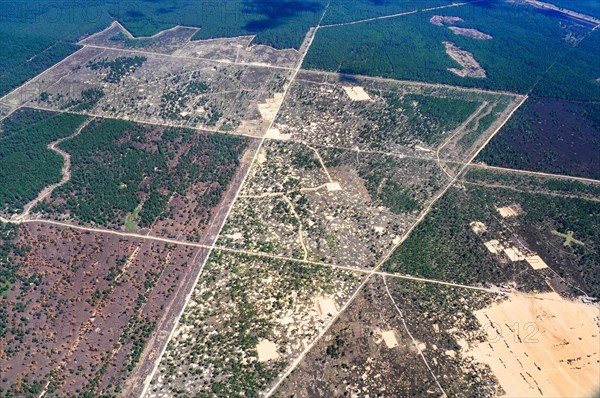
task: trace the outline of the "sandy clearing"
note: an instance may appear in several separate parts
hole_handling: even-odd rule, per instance
[[[485,224],[479,221],[474,221],[470,223],[470,226],[472,230],[475,234],[480,235],[488,230]]]
[[[507,207],[502,207],[496,209],[501,216],[501,217],[506,218],[515,217],[519,215],[519,212],[512,206],[505,206]]]
[[[287,134],[281,133],[279,129],[275,128],[271,128],[267,130],[265,137],[267,139],[271,139],[285,141],[289,140],[291,138],[291,134]]]
[[[337,314],[337,310],[336,305],[333,299],[326,297],[320,296],[315,299],[315,303],[316,309],[322,319],[326,319],[334,316]]]
[[[342,87],[351,100],[356,101],[370,101],[371,99],[370,97],[362,87],[358,86],[344,86]]]
[[[332,183],[327,183],[325,184],[328,191],[332,192],[333,191],[339,191],[342,189],[340,183],[338,182],[330,182]]]
[[[492,39],[492,36],[488,34],[482,32],[476,29],[456,27],[455,26],[451,26],[447,28],[449,29],[456,35],[460,35],[469,37],[480,40],[488,40]]]
[[[502,247],[499,241],[495,239],[489,241],[484,243],[485,246],[491,253],[496,254],[502,249]]]
[[[278,347],[277,344],[265,339],[261,339],[258,344],[256,348],[258,352],[258,362],[265,362],[271,360],[276,360],[279,358],[279,354],[277,351]]]
[[[463,22],[463,19],[459,17],[453,16],[445,16],[435,15],[430,18],[430,23],[431,23],[437,26],[443,26],[446,24],[452,24],[460,22]]]
[[[533,255],[532,256],[528,256],[525,260],[530,264],[533,269],[537,270],[541,269],[548,268],[548,266],[542,258],[538,255]]]
[[[394,348],[398,346],[399,345],[395,334],[394,330],[390,330],[382,333],[382,337],[388,349],[389,348]]]
[[[260,113],[262,118],[269,121],[274,119],[280,107],[280,105],[283,100],[283,93],[275,93],[273,97],[269,99],[264,103],[258,103],[258,109]]]
[[[445,41],[443,43],[447,54],[462,67],[462,69],[454,68],[448,68],[449,71],[461,77],[484,78],[486,77],[486,72],[474,58],[472,53],[462,49],[451,42]]]
[[[577,304],[563,299],[556,293],[545,293],[534,297],[512,296],[506,300],[474,313],[486,333],[489,340],[472,347],[466,354],[490,366],[508,397],[555,397],[592,396],[600,389],[600,333],[599,324],[600,310],[596,307]]]

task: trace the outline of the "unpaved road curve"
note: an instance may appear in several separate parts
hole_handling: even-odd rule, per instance
[[[61,171],[62,179],[57,183],[51,185],[43,189],[36,198],[26,205],[23,212],[20,216],[17,216],[17,220],[24,220],[29,214],[32,208],[47,197],[57,188],[67,183],[71,177],[71,172],[70,168],[71,164],[71,155],[58,147],[61,143],[74,138],[79,135],[82,131],[94,118],[89,118],[81,124],[77,130],[74,133],[67,137],[62,138],[51,143],[47,146],[49,150],[56,152],[63,157],[64,163]]]

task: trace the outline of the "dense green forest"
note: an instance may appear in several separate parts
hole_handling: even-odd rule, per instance
[[[2,42],[3,49],[0,53],[0,95],[5,94],[22,84],[27,80],[37,75],[69,55],[76,51],[80,47],[71,43],[60,41],[52,42],[45,39],[32,39],[28,37],[19,35],[14,35],[4,32],[0,28],[0,42]]]
[[[68,114],[59,114],[28,109],[22,109],[3,121],[0,137],[0,206],[3,211],[14,212],[21,210],[24,205],[35,198],[44,187],[61,180],[61,171],[64,161],[60,155],[48,149],[47,145],[56,140],[73,134],[77,128],[85,120],[85,116]]]
[[[556,6],[568,9],[588,15],[600,18],[600,0],[549,0],[546,2],[556,5]]]
[[[63,143],[60,147],[72,155],[72,176],[70,181],[53,193],[52,198],[61,200],[41,204],[34,210],[55,213],[68,213],[81,222],[118,227],[125,224],[130,228],[151,226],[159,217],[167,217],[169,212],[166,206],[171,196],[175,194],[185,197],[192,194],[188,190],[192,184],[202,183],[206,185],[203,191],[193,193],[198,194],[198,205],[192,209],[196,217],[205,222],[209,221],[212,208],[220,202],[222,195],[235,173],[241,154],[245,148],[246,139],[236,136],[217,134],[207,134],[185,129],[163,129],[115,119],[95,120],[87,126],[78,137]]]
[[[66,2],[51,0],[24,0],[2,4],[2,22],[0,26],[0,40],[3,44],[3,49],[0,53],[0,95],[3,95],[67,56],[79,47],[73,44],[85,36],[100,31],[116,19],[136,36],[149,36],[176,25],[194,26],[202,28],[193,39],[199,39],[256,34],[255,42],[281,48],[299,48],[310,26],[316,25],[324,9],[325,0],[287,0],[273,1],[251,0],[226,0],[222,1],[206,0],[157,0],[147,1],[139,0],[122,2],[97,0],[74,0]]]
[[[600,86],[596,80],[598,76],[598,53],[600,46],[600,32],[596,31],[589,35],[590,27],[584,27],[556,13],[545,12],[526,6],[486,0],[459,7],[454,7],[354,25],[320,29],[305,61],[304,67],[337,71],[346,73],[367,75],[505,90],[526,93],[532,90],[539,96],[585,100],[600,100]],[[447,68],[460,67],[445,53],[443,41],[451,41],[464,50],[471,52],[487,73],[487,78],[462,78],[451,73]],[[458,16],[464,19],[455,26],[476,29],[492,36],[491,40],[480,40],[455,34],[445,26],[436,26],[428,21],[434,15]],[[585,37],[576,47],[576,42]]]
[[[540,194],[524,193],[509,190],[470,187],[466,190],[451,189],[434,207],[427,217],[413,232],[384,265],[386,271],[397,272],[430,278],[469,284],[486,283],[497,284],[515,280],[523,289],[545,289],[544,275],[533,272],[530,266],[524,262],[501,264],[483,246],[485,240],[497,238],[501,232],[509,232],[498,220],[496,207],[516,203],[520,204],[525,213],[517,218],[510,226],[510,233],[522,237],[563,277],[595,296],[600,297],[600,250],[600,207],[598,203],[581,199],[557,197]],[[561,231],[574,231],[576,236],[585,242],[585,246],[562,247],[561,239],[551,235],[553,229]],[[489,230],[481,237],[472,232],[469,223],[476,220],[484,222]]]
[[[408,12],[447,5],[454,2],[453,0],[332,0],[327,12],[323,21],[323,25],[354,21],[401,13]]]

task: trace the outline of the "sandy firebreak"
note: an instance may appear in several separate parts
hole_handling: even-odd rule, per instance
[[[600,391],[600,332],[599,327],[600,311],[597,307],[585,305],[564,300],[556,293],[545,293],[534,297],[514,296],[507,300],[476,312],[475,315],[487,333],[488,341],[471,348],[467,355],[471,355],[478,361],[488,364],[498,379],[507,397],[591,397]]]

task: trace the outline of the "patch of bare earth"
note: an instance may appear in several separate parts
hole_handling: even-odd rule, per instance
[[[471,53],[462,49],[451,42],[445,41],[443,42],[447,54],[462,67],[460,68],[448,68],[449,71],[461,77],[484,78],[486,77],[486,72],[477,61],[476,61]]]
[[[439,26],[450,25],[459,22],[463,22],[463,19],[459,17],[451,16],[445,16],[435,15],[430,18],[430,23],[434,24],[434,25]]]
[[[492,39],[492,36],[488,34],[482,32],[476,29],[456,27],[457,26],[451,26],[449,27],[448,27],[454,34],[459,35],[470,37],[475,39],[484,40],[488,40]]]
[[[562,299],[557,293],[544,293],[533,297],[513,296],[509,299],[474,312],[477,319],[487,333],[487,340],[471,347],[467,355],[471,355],[478,361],[489,365],[508,397],[575,396],[592,396],[600,390],[600,339],[599,321],[600,313],[597,307],[572,302]]]

